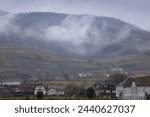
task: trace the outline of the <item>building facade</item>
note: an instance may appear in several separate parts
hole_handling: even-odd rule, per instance
[[[148,99],[149,101],[150,97],[150,76],[144,76],[146,77],[130,78],[129,78],[125,80],[121,83],[116,86],[116,96],[118,99],[129,100],[146,100]]]
[[[108,81],[108,80],[104,82],[95,83],[93,87],[95,91],[95,93],[97,97],[106,98],[116,98],[116,92],[115,94],[116,89],[114,88],[116,88],[114,83],[112,82],[114,81]]]
[[[48,89],[47,95],[50,96],[64,96],[65,94],[65,87],[63,86],[49,86]]]
[[[36,87],[34,90],[34,95],[37,95],[38,92],[42,92],[44,94],[42,95],[47,95],[47,92],[45,87],[41,85],[37,86]]]

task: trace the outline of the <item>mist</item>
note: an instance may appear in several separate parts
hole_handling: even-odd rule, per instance
[[[10,39],[13,35],[18,38],[19,36],[19,39],[26,39],[26,40],[30,39],[41,40],[49,43],[53,42],[57,43],[62,46],[61,48],[70,53],[81,55],[86,55],[98,52],[98,53],[102,53],[105,48],[111,45],[114,45],[123,42],[130,34],[131,30],[133,30],[137,28],[137,27],[124,23],[118,20],[118,22],[117,22],[120,26],[119,25],[117,30],[116,25],[117,24],[110,24],[113,22],[108,22],[105,18],[101,20],[101,26],[97,26],[100,25],[100,24],[96,23],[96,16],[90,15],[67,15],[59,24],[55,25],[49,25],[45,27],[40,22],[36,23],[33,27],[27,27],[23,28],[19,25],[14,24],[14,20],[17,14],[9,14],[0,18],[0,23],[1,21],[0,28],[0,35],[6,35],[4,36]],[[140,49],[138,45],[137,44],[136,46],[139,51]],[[148,47],[143,46],[145,50]]]

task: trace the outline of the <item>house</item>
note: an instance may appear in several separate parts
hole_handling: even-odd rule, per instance
[[[93,76],[92,75],[91,73],[79,73],[78,76],[82,78],[89,77]]]
[[[21,83],[21,81],[13,80],[9,81],[3,81],[1,84],[1,96],[4,97],[9,97],[16,96],[15,93],[19,88],[19,87]]]
[[[95,83],[93,87],[95,91],[95,93],[97,97],[106,98],[115,98],[116,97],[115,88],[115,83],[114,85],[113,81],[109,80],[105,80],[107,81],[96,83]]]
[[[129,100],[143,100],[150,99],[150,76],[145,76],[145,77],[129,78],[128,78],[116,86],[116,96],[118,99]]]
[[[20,85],[22,83],[19,81],[6,81],[1,83],[3,84],[1,85]]]
[[[49,86],[48,89],[47,95],[52,96],[63,96],[65,93],[65,87],[63,86]]]
[[[39,83],[33,82],[22,82],[20,85],[18,90],[20,90],[15,93],[17,93],[16,96],[18,93],[18,96],[33,96],[34,95],[34,91],[36,87],[40,85]]]
[[[41,85],[37,86],[36,86],[34,90],[34,95],[38,95],[37,94],[39,91],[43,93],[43,95],[47,95],[47,91],[45,87]]]

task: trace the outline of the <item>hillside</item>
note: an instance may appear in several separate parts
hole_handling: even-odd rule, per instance
[[[114,57],[108,58],[110,57],[99,59],[94,60],[95,63],[103,68],[108,69],[106,70],[113,69],[115,67],[120,67],[122,68],[132,75],[142,76],[149,75],[150,75],[150,51],[147,51],[147,52],[135,55],[126,55],[118,57]]]
[[[90,57],[99,57],[107,55],[114,55],[121,56],[125,54],[135,54],[140,53],[144,51],[150,50],[150,33],[142,30],[137,27],[130,24],[114,18],[105,17],[101,17],[89,15],[73,15],[56,13],[46,12],[33,12],[29,13],[23,13],[10,15],[10,14],[0,19],[1,23],[0,34],[0,42],[6,44],[13,44],[17,45],[24,47],[37,48],[48,49],[52,50],[66,54],[76,55]]]
[[[2,16],[0,18],[0,74],[1,78],[19,77],[24,78],[22,77],[28,78],[32,75],[37,73],[51,75],[62,74],[65,72],[72,74],[76,74],[82,72],[91,72],[103,76],[103,73],[105,73],[112,68],[118,66],[123,68],[127,71],[132,73],[141,74],[149,74],[150,68],[150,58],[149,54],[150,50],[150,32],[141,29],[135,26],[117,19],[108,17],[96,16],[86,14],[82,15],[64,14],[60,13],[46,12],[38,12],[24,13],[12,14],[7,12],[1,11]]]
[[[63,73],[74,74],[76,73],[77,74],[81,72],[94,72],[98,74],[99,74],[101,70],[98,66],[94,65],[91,64],[84,60],[78,58],[66,56],[50,51],[33,49],[22,48],[13,46],[0,46],[0,78],[3,79],[7,78],[7,79],[11,78],[11,79],[15,78],[19,79],[20,78],[24,78],[24,79],[33,77],[35,75],[40,78],[53,78],[56,76],[63,75]]]

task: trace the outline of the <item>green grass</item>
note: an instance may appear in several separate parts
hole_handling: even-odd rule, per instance
[[[99,69],[99,67],[95,65],[93,65],[84,60],[74,57],[57,54],[55,52],[43,50],[33,49],[22,48],[11,46],[0,46],[0,77],[5,77],[9,78],[10,76],[21,78],[21,74],[31,74],[31,75],[36,73],[53,74],[63,74],[63,72],[76,73],[83,71],[94,71],[99,72],[94,69]]]
[[[140,54],[134,55],[128,55],[118,56],[110,58],[109,57],[104,59],[98,60],[96,61],[100,61],[99,62],[108,66],[114,66],[112,67],[118,66],[124,68],[124,70],[128,71],[132,74],[137,75],[135,74],[140,75],[138,74],[145,75],[150,75],[149,73],[150,69],[150,55],[147,55],[144,53]]]
[[[34,74],[50,74],[51,76],[56,75],[61,75],[65,72],[69,73],[70,74],[76,74],[82,72],[92,72],[100,75],[107,72],[111,68],[117,66],[119,66],[125,68],[125,70],[128,70],[135,75],[140,75],[138,74],[145,75],[149,75],[150,67],[150,55],[144,54],[145,53],[138,55],[126,55],[119,57],[110,58],[102,59],[98,60],[102,65],[94,65],[85,60],[75,57],[67,56],[53,52],[53,51],[34,49],[30,49],[17,47],[8,45],[4,46],[0,45],[0,78],[20,78],[18,79],[23,78],[22,74],[26,74],[31,76]],[[108,66],[107,67],[103,66],[104,65]]]
[[[80,80],[82,79],[68,81],[62,80],[48,81],[43,81],[42,84],[47,85],[61,85],[65,86],[72,83],[78,85],[79,86],[84,85],[82,86],[86,86],[90,84],[95,84],[93,83],[98,82],[106,80],[106,78],[89,78],[85,80]]]
[[[97,97],[90,99],[86,97],[62,97],[50,96],[46,96],[41,99],[42,100],[115,100],[111,98],[105,98]],[[0,98],[0,100],[38,100],[35,96],[31,96],[29,97],[14,97],[4,98]]]

